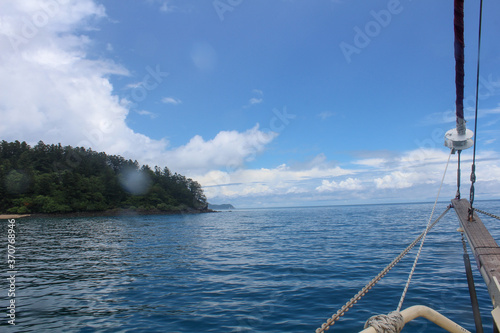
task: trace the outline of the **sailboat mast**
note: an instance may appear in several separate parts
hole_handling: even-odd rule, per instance
[[[465,135],[466,131],[466,126],[464,116],[464,102],[463,104],[464,96],[464,50],[465,46],[464,39],[464,0],[454,0],[454,37],[455,59],[455,75],[456,97],[456,128],[459,135]]]
[[[464,39],[464,0],[454,0],[454,33],[455,37],[454,41],[455,57],[455,74],[456,96],[456,128],[448,131],[445,135],[445,146],[449,147],[452,151],[452,152],[464,150],[473,146],[473,132],[466,129],[466,123],[464,117],[464,71],[464,50],[465,46]]]

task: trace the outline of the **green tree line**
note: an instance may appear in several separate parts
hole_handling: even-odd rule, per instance
[[[137,161],[127,160],[120,156],[112,155],[83,148],[57,145],[48,145],[41,141],[33,148],[25,142],[13,142],[1,141],[0,146],[0,213],[57,213],[94,212],[118,209],[173,212],[188,210],[205,210],[208,204],[200,184],[193,180],[177,173],[172,174],[167,167],[162,168],[155,166],[154,170],[147,165],[139,166]]]

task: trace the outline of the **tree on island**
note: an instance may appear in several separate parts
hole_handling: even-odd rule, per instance
[[[0,146],[0,213],[59,213],[94,212],[118,209],[128,209],[145,211],[179,212],[189,210],[206,210],[208,204],[200,184],[193,180],[177,173],[172,173],[167,167],[161,168],[156,165],[153,171],[148,165],[139,166],[137,161],[127,160],[123,157],[78,147],[45,144],[41,141],[32,148],[25,142],[13,142],[1,141]]]

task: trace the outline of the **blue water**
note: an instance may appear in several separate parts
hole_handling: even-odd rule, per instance
[[[38,219],[17,219],[16,327],[9,327],[6,315],[0,314],[1,332],[313,332],[410,243],[425,228],[432,204],[407,204],[246,210],[196,215]],[[437,309],[470,330],[474,330],[462,256],[463,251],[455,213],[451,210],[429,235],[403,307],[421,304]],[[390,312],[396,308],[415,254],[416,248],[379,283],[332,328],[332,332],[358,332],[370,315]],[[475,276],[484,323],[488,332],[491,328],[491,303],[480,274]],[[432,324],[422,319],[406,326],[405,332],[443,332]],[[477,203],[477,207],[495,213],[500,213],[500,202],[485,201]],[[487,217],[482,217],[496,238],[500,235],[500,222]],[[0,251],[1,258],[6,258],[6,224],[2,220]],[[0,289],[2,310],[8,305],[6,279],[2,279]],[[436,210],[436,216],[446,209],[447,203],[441,203]]]

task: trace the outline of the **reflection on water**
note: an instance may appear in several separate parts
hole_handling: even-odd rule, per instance
[[[211,214],[196,215],[39,219],[17,219],[16,255],[18,274],[16,282],[17,325],[13,331],[26,332],[133,332],[299,332],[312,331],[347,301],[420,233],[427,221],[431,206],[427,204],[398,205],[246,210]],[[462,252],[455,214],[451,211],[428,237],[424,250],[405,305],[424,304],[437,308],[470,329],[474,327],[463,269]],[[396,307],[413,258],[409,257],[399,265],[335,326],[335,332],[359,331],[368,317],[376,313],[387,313]],[[492,325],[488,315],[490,303],[480,276],[476,276],[485,324]],[[418,322],[409,327],[411,331],[440,332],[425,322]],[[497,202],[482,202],[483,209],[499,212],[500,206]],[[500,235],[500,227],[494,223],[490,226],[495,235]],[[6,236],[6,223],[1,223],[0,233]],[[0,253],[4,259],[6,248],[2,246]]]

